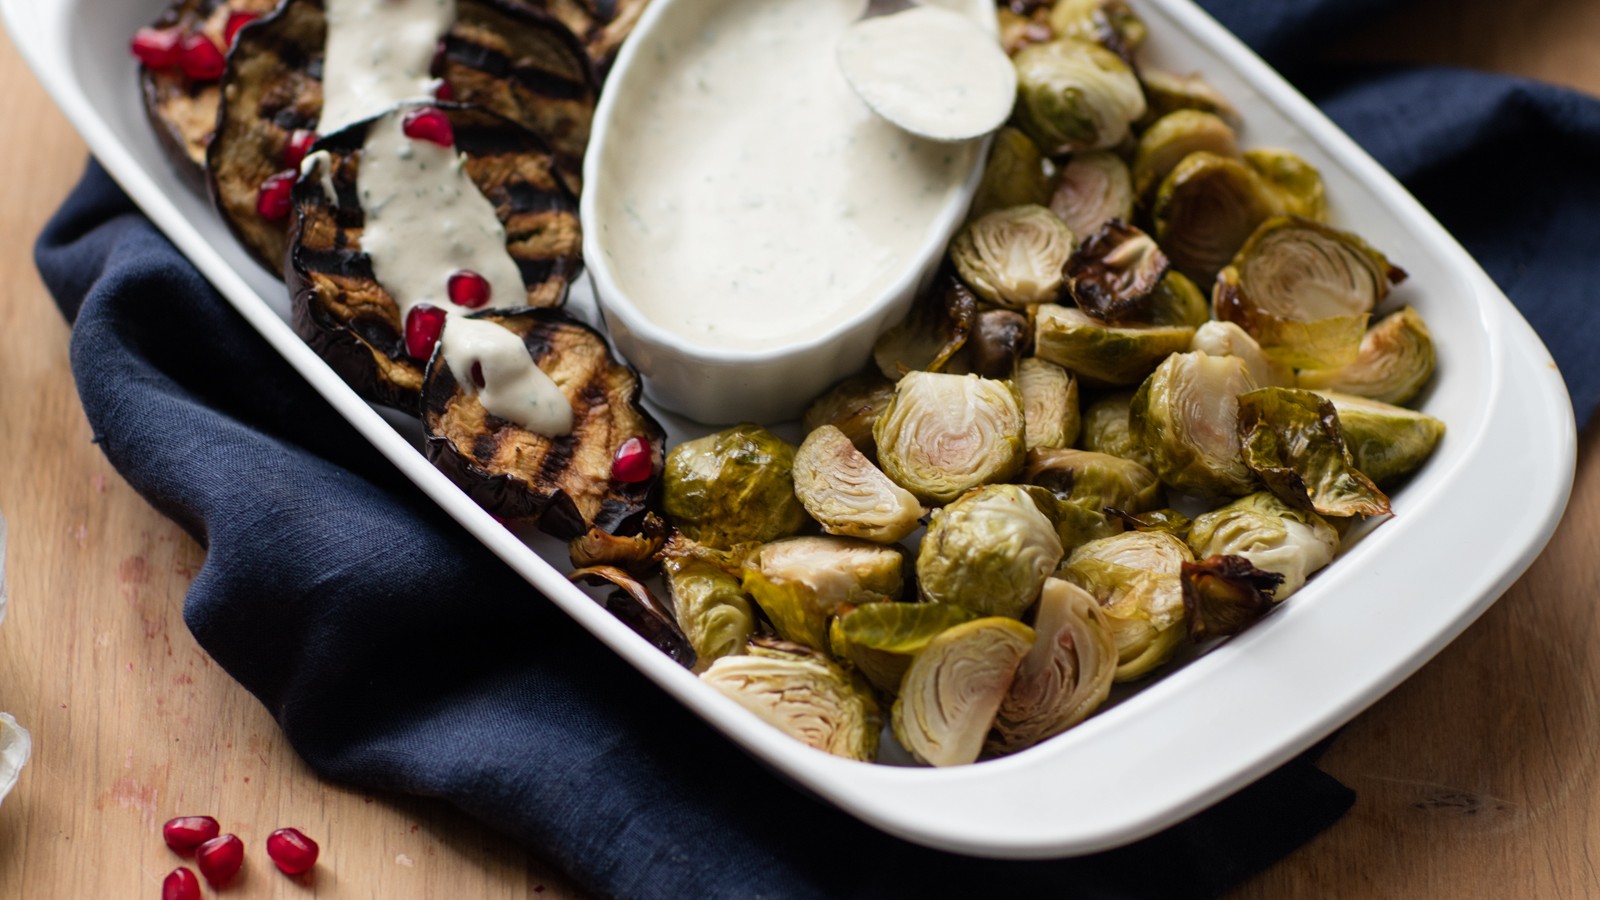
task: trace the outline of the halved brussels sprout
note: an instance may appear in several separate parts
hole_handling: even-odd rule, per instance
[[[1204,293],[1186,276],[1175,269],[1169,269],[1158,283],[1150,298],[1148,315],[1150,324],[1168,326],[1183,326],[1198,328],[1210,320],[1210,304]]]
[[[1107,613],[1118,652],[1117,681],[1127,681],[1141,676],[1168,660],[1186,633],[1181,577],[1182,564],[1194,561],[1188,546],[1170,533],[1132,531],[1089,542],[1075,550],[1064,565],[1061,576],[1087,591]]]
[[[1107,150],[1076,154],[1058,173],[1056,187],[1049,203],[1051,210],[1066,223],[1075,236],[1094,234],[1112,220],[1132,221],[1134,213],[1134,198],[1130,173],[1126,164],[1114,153]]]
[[[1134,392],[1118,392],[1105,396],[1091,404],[1083,413],[1079,444],[1079,448],[1132,460],[1153,471],[1153,461],[1147,448],[1132,434],[1130,426],[1130,408]]]
[[[923,510],[921,504],[908,492],[896,485],[867,459],[841,430],[831,425],[824,425],[808,435],[796,453],[793,472],[796,495],[807,511],[828,534],[856,537],[883,543],[900,541],[917,529]]]
[[[1197,642],[1239,633],[1271,610],[1274,604],[1273,593],[1284,581],[1283,575],[1258,569],[1242,556],[1216,555],[1195,563],[1184,563],[1181,575],[1189,638]]]
[[[1148,28],[1141,18],[1122,0],[1058,0],[1051,9],[1049,21],[1057,37],[1097,42],[1122,55],[1132,54],[1142,46],[1148,37]]]
[[[1045,579],[1054,571],[1065,552],[1053,521],[1044,514],[1021,486],[1007,484],[980,487],[935,513],[920,545],[916,565],[919,593],[924,601],[953,604],[981,614],[1018,618],[1037,598]]]
[[[888,693],[896,693],[914,655],[936,636],[951,627],[978,618],[978,614],[957,606],[935,603],[875,603],[860,606],[834,620],[830,632],[833,653],[850,661],[876,687]]]
[[[1051,185],[1045,170],[1044,158],[1032,140],[1016,128],[1006,127],[997,133],[969,214],[969,218],[976,218],[993,211],[1023,205],[1045,205],[1050,201]]]
[[[1218,115],[1197,110],[1185,109],[1170,113],[1155,122],[1140,136],[1132,167],[1133,186],[1136,196],[1147,201],[1173,170],[1193,152],[1207,152],[1226,159],[1243,159],[1234,129]]]
[[[1224,97],[1199,74],[1178,75],[1142,66],[1139,74],[1145,90],[1148,108],[1141,124],[1153,123],[1166,115],[1181,109],[1191,109],[1215,114],[1236,128],[1241,120],[1239,113]]]
[[[965,376],[912,371],[898,383],[895,396],[874,427],[880,466],[887,475],[926,504],[946,504],[979,485],[1008,480],[1021,470],[1025,454],[1025,427],[1020,399],[1011,383]]]
[[[1241,455],[1238,396],[1256,387],[1242,359],[1190,352],[1171,355],[1137,390],[1130,408],[1130,427],[1134,437],[1150,452],[1154,470],[1165,485],[1187,493],[1210,497],[1243,495],[1255,489],[1255,478]]]
[[[845,607],[897,600],[903,589],[903,558],[899,549],[856,539],[836,537],[811,536],[790,538],[765,544],[745,566],[742,586],[768,616],[781,638],[826,650],[829,620]]]
[[[808,746],[852,760],[869,761],[876,757],[882,716],[868,689],[823,655],[796,644],[759,638],[751,642],[747,654],[719,657],[700,678],[766,721]]]
[[[700,667],[708,666],[714,660],[743,651],[756,626],[755,616],[738,579],[720,567],[708,561],[690,558],[670,558],[664,561],[666,580],[676,619],[694,649]]]
[[[1158,189],[1152,212],[1156,239],[1176,267],[1199,284],[1209,285],[1262,223],[1284,211],[1278,193],[1243,162],[1201,151],[1184,158],[1168,175]]]
[[[1044,206],[1024,205],[991,212],[967,224],[950,245],[950,257],[961,277],[980,297],[998,305],[1016,308],[1057,299],[1061,290],[1063,269],[1072,252],[1074,237],[1066,225]]]
[[[1022,48],[1013,59],[1018,75],[1017,121],[1043,152],[1050,156],[1115,147],[1129,134],[1129,125],[1146,111],[1143,90],[1130,67],[1117,54],[1095,44],[1075,39],[1063,39]]]
[[[1186,349],[1193,337],[1194,328],[1186,326],[1113,326],[1097,321],[1079,309],[1052,304],[1041,304],[1034,312],[1034,352],[1036,356],[1067,368],[1089,383],[1097,385],[1126,386],[1138,384],[1171,354]]]
[[[1237,323],[1254,337],[1267,353],[1298,369],[1347,366],[1356,360],[1370,313],[1388,294],[1390,282],[1404,279],[1404,272],[1391,266],[1384,257],[1356,236],[1302,218],[1279,217],[1263,222],[1218,277],[1212,297],[1216,318]]]
[[[1413,471],[1430,457],[1446,429],[1442,421],[1422,413],[1370,399],[1328,391],[1318,391],[1320,395],[1332,401],[1337,411],[1341,432],[1357,468],[1379,485],[1387,484]]]
[[[966,343],[975,325],[977,300],[970,288],[954,275],[942,273],[935,282],[935,289],[918,297],[907,317],[880,336],[874,344],[874,362],[888,379],[897,380],[909,371],[939,371]]]
[[[1206,558],[1218,555],[1242,556],[1257,568],[1283,576],[1284,580],[1274,593],[1274,599],[1280,603],[1302,587],[1310,575],[1330,563],[1338,549],[1339,537],[1334,527],[1312,511],[1291,507],[1269,492],[1262,491],[1238,499],[1227,505],[1197,517],[1188,532],[1188,542],[1197,557]]]
[[[1292,505],[1308,506],[1320,514],[1344,517],[1356,515],[1389,515],[1389,500],[1355,464],[1344,443],[1336,410],[1332,402],[1309,391],[1281,388],[1264,388],[1239,395],[1239,424],[1245,462],[1276,495]]]
[[[1294,386],[1296,377],[1292,368],[1268,356],[1253,337],[1233,322],[1209,321],[1198,327],[1189,350],[1217,357],[1224,356],[1235,357],[1243,361],[1254,383],[1261,387],[1273,386],[1284,387]]]
[[[868,459],[876,457],[876,444],[872,432],[876,420],[892,399],[895,391],[895,382],[873,374],[861,374],[844,379],[808,406],[802,420],[803,428],[809,433],[824,425],[831,425],[839,428]]]
[[[1244,153],[1244,161],[1270,185],[1277,190],[1285,213],[1319,222],[1326,222],[1328,214],[1325,186],[1319,171],[1302,157],[1288,150],[1264,148],[1255,148]]]
[[[1034,630],[1013,619],[992,616],[953,626],[932,639],[914,658],[900,686],[899,697],[892,706],[891,719],[894,737],[918,760],[938,767],[976,762],[1000,706],[1010,688],[1019,664],[1034,642]]]
[[[1092,714],[1107,698],[1117,665],[1117,653],[1107,617],[1091,595],[1069,582],[1054,578],[1047,580],[1041,596],[1034,626],[1035,641],[1020,665],[999,710],[985,751],[998,755],[1017,752],[1067,730]]]
[[[994,308],[977,313],[973,334],[966,344],[961,356],[953,360],[946,370],[957,374],[963,364],[969,373],[992,379],[1012,379],[1019,359],[1030,344],[1030,330],[1027,315],[1013,310]]]
[[[793,490],[792,470],[794,447],[758,425],[745,424],[675,446],[667,455],[663,479],[663,506],[672,524],[689,537],[701,543],[725,549],[742,542],[763,542],[799,532],[809,519]]]
[[[1149,321],[1152,296],[1168,269],[1170,264],[1153,239],[1137,228],[1114,219],[1083,242],[1067,261],[1065,272],[1071,295],[1079,308],[1097,320],[1119,324]]]
[[[1080,427],[1078,385],[1073,375],[1062,367],[1035,357],[1027,357],[1018,363],[1015,383],[1022,397],[1025,422],[1025,444],[1027,449],[1069,447],[1077,440]]]
[[[1122,529],[1121,524],[1102,509],[1092,507],[1087,503],[1074,501],[1043,487],[1035,485],[1019,485],[1029,495],[1038,509],[1053,525],[1064,551],[1068,553],[1090,541],[1120,533]]]
[[[1407,306],[1380,320],[1367,331],[1360,344],[1356,359],[1349,365],[1336,369],[1307,370],[1299,374],[1298,386],[1308,389],[1333,391],[1366,397],[1392,404],[1403,404],[1416,397],[1432,376],[1436,363],[1436,352],[1428,329],[1422,318],[1411,307]]]
[[[1072,449],[1037,449],[1029,452],[1025,475],[1028,483],[1046,488],[1061,498],[1098,513],[1110,508],[1137,513],[1160,507],[1164,501],[1160,481],[1152,471],[1135,461],[1102,453]]]

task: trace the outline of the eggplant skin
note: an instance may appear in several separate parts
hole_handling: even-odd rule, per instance
[[[338,203],[330,204],[319,174],[300,179],[293,192],[293,226],[283,273],[291,292],[291,323],[298,334],[365,399],[416,413],[426,364],[406,354],[398,305],[374,278],[370,259],[360,250],[363,221],[356,184],[368,120],[321,139],[311,151],[328,151]],[[555,307],[564,303],[570,283],[582,272],[581,239],[577,200],[554,168],[554,157],[535,134],[485,109],[435,103],[451,119],[458,149],[467,155],[466,172],[494,206],[507,234],[508,249],[523,275],[528,307]]]
[[[522,5],[531,6],[547,12],[567,26],[582,42],[598,73],[603,76],[609,69],[622,43],[631,32],[651,0],[516,0]]]
[[[473,316],[497,322],[521,336],[535,361],[557,384],[574,409],[574,426],[570,434],[547,438],[488,413],[473,395],[463,391],[438,350],[428,368],[423,392],[422,417],[428,458],[481,506],[502,518],[536,520],[543,531],[568,541],[593,529],[615,534],[643,522],[664,464],[666,436],[661,426],[639,403],[642,383],[636,371],[611,357],[603,337],[591,328],[557,311],[532,308],[513,312],[495,311]],[[651,446],[652,478],[633,484],[615,482],[611,475],[613,460],[624,443],[635,436],[647,440]]]

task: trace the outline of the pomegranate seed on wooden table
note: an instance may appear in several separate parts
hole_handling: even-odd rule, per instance
[[[176,852],[185,853],[220,835],[220,826],[216,819],[209,816],[182,816],[171,819],[163,825],[163,837],[167,845]]]
[[[296,828],[289,827],[279,829],[271,833],[266,840],[266,847],[269,856],[281,871],[290,875],[298,875],[310,870],[315,864],[319,854],[319,845]]]
[[[242,865],[244,850],[242,841],[236,836],[230,833],[207,841],[199,846],[196,852],[196,863],[202,874],[214,886],[220,887],[230,881],[237,873]]]

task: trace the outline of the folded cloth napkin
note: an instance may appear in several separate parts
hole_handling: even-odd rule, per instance
[[[523,840],[591,892],[622,897],[836,897],[1068,894],[1101,897],[1209,896],[1219,893],[1286,854],[1339,817],[1354,797],[1304,756],[1189,821],[1127,848],[1080,859],[1045,862],[986,862],[929,850],[883,835],[774,777],[616,658],[439,513],[290,370],[93,164],[40,239],[36,261],[73,328],[72,366],[97,442],[128,482],[207,547],[207,558],[185,601],[184,617],[200,644],[274,714],[295,748],[321,776],[348,784],[442,798]],[[1581,414],[1600,397],[1600,381],[1585,336],[1596,334],[1595,228],[1600,216],[1600,104],[1547,86],[1461,72],[1413,70],[1372,73],[1315,84],[1328,111],[1416,191],[1468,245],[1540,329],[1568,377]],[[1349,12],[1326,0],[1257,4],[1212,0],[1211,8],[1270,53],[1296,53]],[[1504,179],[1511,155],[1542,147],[1538,178]]]

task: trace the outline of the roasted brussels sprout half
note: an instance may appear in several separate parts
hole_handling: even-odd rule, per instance
[[[897,600],[903,591],[903,557],[898,549],[851,538],[809,536],[783,539],[766,544],[745,564],[742,587],[756,600],[782,638],[822,650],[827,649],[829,620],[845,607]]]
[[[792,473],[795,448],[760,426],[745,424],[675,446],[667,456],[663,481],[663,504],[671,524],[698,542],[725,549],[744,542],[763,542],[798,533],[809,519],[795,494]]]
[[[878,417],[894,396],[895,381],[873,374],[863,374],[846,378],[814,401],[806,409],[801,423],[808,434],[824,425],[833,425],[843,432],[861,452],[869,458],[876,458],[876,444],[871,431]]]
[[[1113,220],[1082,243],[1067,261],[1065,273],[1072,298],[1081,310],[1100,321],[1118,324],[1148,322],[1153,293],[1169,269],[1169,262],[1152,238],[1137,228],[1118,220]]]
[[[1243,495],[1255,489],[1256,481],[1241,455],[1238,395],[1256,387],[1243,361],[1234,357],[1215,357],[1193,352],[1172,355],[1138,388],[1130,407],[1130,427],[1134,436],[1150,454],[1154,470],[1165,485],[1187,493],[1210,497]]]
[[[1257,148],[1244,152],[1245,162],[1270,185],[1277,190],[1285,212],[1290,215],[1325,223],[1328,215],[1325,187],[1319,171],[1301,156],[1287,150],[1266,148]]]
[[[818,652],[795,644],[758,638],[752,642],[746,654],[720,657],[700,676],[702,680],[766,721],[808,746],[846,758],[868,762],[876,757],[882,716],[868,689],[840,667]]]
[[[1107,617],[1090,594],[1070,583],[1053,577],[1045,582],[1034,624],[1035,640],[1020,665],[998,712],[986,751],[997,756],[1019,751],[1061,733],[1091,715],[1107,698],[1117,665],[1117,652]]]
[[[994,308],[977,313],[972,335],[967,342],[960,357],[952,361],[948,371],[960,374],[963,365],[967,372],[986,378],[1002,380],[1012,378],[1022,355],[1031,345],[1031,333],[1028,317],[1023,313],[1008,309]]]
[[[1153,461],[1149,452],[1130,430],[1130,408],[1134,392],[1117,392],[1103,397],[1091,404],[1083,413],[1079,444],[1079,448],[1135,461],[1153,471]]]
[[[1016,128],[1005,127],[995,135],[982,179],[975,195],[969,215],[975,218],[996,210],[1025,205],[1044,205],[1050,201],[1051,185],[1045,170],[1044,158],[1032,140]]]
[[[842,431],[832,425],[824,425],[809,434],[796,453],[793,471],[795,493],[808,513],[830,534],[862,538],[882,543],[893,543],[906,537],[918,527],[923,510],[916,498],[890,480],[859,451]]]
[[[857,607],[834,620],[830,632],[833,653],[848,660],[876,687],[890,694],[897,692],[914,655],[936,636],[951,627],[978,618],[978,614],[958,606],[936,603],[874,603]]]
[[[1379,485],[1388,484],[1413,471],[1430,457],[1446,429],[1442,421],[1422,413],[1370,399],[1331,392],[1318,392],[1334,403],[1338,415],[1341,432],[1357,468]]]
[[[1183,565],[1181,575],[1189,638],[1196,642],[1237,634],[1270,611],[1274,604],[1273,593],[1284,581],[1283,575],[1258,569],[1243,557],[1219,555]]]
[[[1129,386],[1138,384],[1171,354],[1187,349],[1195,329],[1187,326],[1115,326],[1101,323],[1079,309],[1043,303],[1034,312],[1034,353],[1038,357],[1065,367],[1090,384],[1101,386]]]
[[[1200,74],[1178,75],[1142,66],[1139,74],[1144,87],[1148,109],[1141,124],[1152,123],[1173,112],[1183,109],[1189,109],[1210,113],[1237,127],[1241,119],[1236,109],[1212,86]]]
[[[1125,57],[1138,50],[1148,38],[1148,28],[1142,19],[1122,0],[1058,0],[1051,9],[1049,21],[1057,37],[1097,42]]]
[[[1210,321],[1210,305],[1204,293],[1186,276],[1174,269],[1169,269],[1156,286],[1149,301],[1148,321],[1152,325],[1199,327]]]
[[[1320,514],[1343,517],[1358,515],[1387,515],[1391,511],[1388,499],[1364,473],[1357,469],[1344,443],[1333,402],[1308,391],[1282,388],[1264,388],[1239,395],[1239,425],[1245,462],[1276,495],[1292,505],[1308,506]]]
[[[1167,176],[1158,189],[1152,212],[1156,239],[1176,267],[1200,285],[1208,285],[1262,223],[1284,211],[1279,194],[1242,161],[1200,151],[1187,156]]]
[[[1279,603],[1301,588],[1311,575],[1332,561],[1339,544],[1338,531],[1313,511],[1290,507],[1271,493],[1262,491],[1238,499],[1227,505],[1197,517],[1188,531],[1188,542],[1197,557],[1240,556],[1257,568],[1284,576],[1273,596]]]
[[[1025,453],[1025,427],[1020,399],[1011,383],[947,374],[912,372],[899,381],[894,398],[874,426],[880,467],[890,478],[927,504],[949,503],[976,486],[1010,479],[1021,469]]]
[[[1132,221],[1134,212],[1134,198],[1130,173],[1122,159],[1110,151],[1096,151],[1074,155],[1058,174],[1056,186],[1049,203],[1051,210],[1066,223],[1075,236],[1094,234],[1112,220]]]
[[[1193,152],[1207,152],[1226,159],[1243,159],[1234,129],[1218,115],[1197,110],[1185,109],[1170,113],[1155,122],[1140,137],[1132,168],[1133,185],[1136,196],[1147,201],[1171,172]]]
[[[891,713],[892,732],[904,748],[921,761],[938,767],[976,762],[1000,706],[1009,691],[1019,664],[1034,642],[1034,630],[1011,618],[990,617],[963,623],[943,631],[917,653],[905,675]]]
[[[701,667],[708,666],[716,659],[742,652],[756,628],[755,616],[738,578],[711,562],[694,559],[668,559],[664,563],[667,584],[676,620],[694,650]]]
[[[880,336],[874,345],[874,361],[885,377],[895,381],[910,371],[940,371],[966,343],[975,326],[977,300],[970,288],[954,275],[942,273],[935,281],[936,289],[918,297],[907,317]]]
[[[1417,396],[1432,376],[1436,363],[1436,355],[1431,335],[1421,316],[1408,306],[1378,321],[1362,338],[1355,361],[1341,368],[1309,370],[1299,373],[1298,383],[1301,388],[1332,391],[1366,397],[1392,404],[1403,404]]]
[[[1098,513],[1112,507],[1132,514],[1158,508],[1165,502],[1160,482],[1150,469],[1132,460],[1097,452],[1072,449],[1040,449],[1029,452],[1025,474],[1028,483],[1046,488],[1061,498]]]
[[[1077,439],[1080,428],[1078,385],[1071,373],[1059,366],[1035,357],[1029,357],[1018,362],[1015,383],[1022,397],[1025,422],[1025,442],[1027,449],[1070,447]]]
[[[1183,563],[1194,561],[1188,546],[1170,533],[1132,531],[1089,542],[1073,552],[1062,569],[1062,576],[1087,591],[1107,613],[1118,655],[1115,679],[1120,682],[1138,678],[1166,661],[1185,636],[1185,613],[1182,596],[1181,571]]]
[[[1017,122],[1041,150],[1049,156],[1115,147],[1129,134],[1129,125],[1146,111],[1143,90],[1128,64],[1112,51],[1085,41],[1066,39],[1025,47],[1013,58],[1018,74]]]
[[[969,493],[943,509],[936,510],[920,546],[916,564],[919,592],[924,601],[953,604],[981,614],[1018,618],[1036,600],[1045,579],[1054,571],[1065,552],[1053,521],[1040,511],[1023,487],[1008,485],[988,485]]]
[[[1234,323],[1213,320],[1198,326],[1189,350],[1209,355],[1235,357],[1243,361],[1254,383],[1261,387],[1273,386],[1282,387],[1294,386],[1296,377],[1292,368],[1268,356],[1250,335]]]
[[[1015,308],[1057,299],[1061,290],[1063,268],[1073,249],[1074,236],[1063,222],[1043,206],[1025,205],[995,211],[982,216],[965,226],[950,245],[950,257],[961,277],[980,297],[998,305]]]
[[[1354,235],[1301,218],[1277,217],[1262,223],[1218,277],[1212,297],[1216,318],[1237,323],[1255,338],[1269,354],[1296,368],[1333,368],[1355,362],[1370,312],[1387,296],[1390,283],[1404,279],[1404,273]]]

